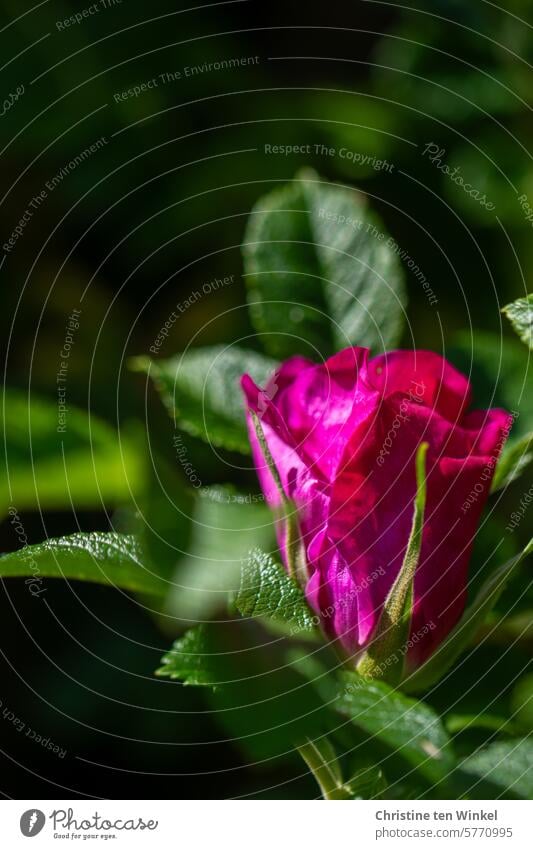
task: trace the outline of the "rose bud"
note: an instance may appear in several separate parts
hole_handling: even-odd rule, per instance
[[[403,676],[415,670],[431,655],[460,619],[465,607],[471,551],[498,457],[510,429],[511,416],[503,410],[470,411],[470,382],[438,354],[426,351],[395,351],[370,359],[367,348],[346,348],[319,366],[299,356],[282,363],[263,390],[246,374],[241,378],[248,409],[248,426],[254,461],[265,498],[278,515],[277,532],[284,565],[303,586],[309,604],[320,619],[323,630],[364,673],[387,678],[387,673],[367,663],[373,644],[387,645],[388,658],[402,656]],[[387,623],[393,636],[387,642]]]

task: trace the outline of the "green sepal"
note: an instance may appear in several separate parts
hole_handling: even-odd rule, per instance
[[[299,528],[297,508],[295,504],[285,493],[279,472],[274,459],[270,451],[259,417],[255,412],[251,411],[251,417],[259,444],[264,458],[277,488],[282,507],[280,519],[285,522],[286,538],[285,544],[287,559],[287,563],[290,575],[298,581],[301,586],[305,586],[307,579],[307,571],[305,553],[301,540]]]
[[[429,443],[422,443],[418,448],[416,456],[416,469],[417,491],[414,501],[414,513],[411,531],[401,568],[384,604],[371,644],[362,656],[357,665],[358,672],[365,677],[382,679],[391,684],[396,684],[401,680],[404,663],[390,662],[400,652],[404,659],[411,624],[413,604],[413,586],[415,573],[419,562],[422,538],[426,497],[426,457]]]

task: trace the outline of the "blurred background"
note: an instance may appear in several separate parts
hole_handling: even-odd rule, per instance
[[[292,0],[259,5],[243,0],[199,5],[162,1],[151,7],[126,0],[70,3],[47,0],[36,5],[0,0],[1,84],[1,338],[5,341],[4,384],[9,390],[3,412],[3,510],[15,506],[24,534],[7,517],[0,528],[0,552],[80,530],[126,529],[153,477],[153,463],[184,485],[188,481],[176,454],[173,425],[151,384],[127,367],[130,357],[149,354],[156,341],[161,359],[195,346],[235,342],[257,348],[248,317],[240,247],[248,214],[260,196],[308,165],[327,178],[365,191],[402,253],[410,299],[404,346],[437,349],[472,376],[478,404],[500,404],[518,412],[516,432],[533,420],[528,355],[500,315],[501,306],[531,290],[533,179],[531,93],[533,3],[528,0],[509,0],[503,9],[484,1],[437,0],[411,7],[378,1],[305,5]],[[140,601],[108,588],[48,581],[45,605],[22,581],[4,580],[0,589],[0,752],[3,795],[18,798],[112,797],[135,798],[314,796],[314,785],[293,756],[263,733],[234,743],[240,720],[202,692],[153,678],[152,672],[181,627],[175,616],[195,618],[195,610],[153,616]],[[526,668],[532,651],[527,636],[510,656],[496,639],[485,644],[450,686],[454,699],[482,669],[490,670],[476,694],[497,716],[522,697],[504,683]],[[216,453],[194,438],[182,435],[187,456],[204,486],[228,481],[240,492],[258,492],[248,460]],[[66,406],[94,416],[95,466],[81,462],[87,437],[82,424],[57,433],[58,376],[67,343]],[[528,520],[511,536],[503,531],[527,478],[498,505],[498,517],[479,539],[480,564],[499,538],[510,555],[527,535]],[[533,602],[521,586],[501,602],[526,618]],[[190,530],[185,530],[183,550],[193,546],[193,558],[207,556]],[[430,304],[414,266],[426,276],[436,301]],[[162,339],[159,334],[178,304],[180,315]],[[436,691],[432,698],[444,711],[449,694]],[[124,466],[108,446],[119,438]],[[473,710],[467,693],[457,712]],[[64,464],[69,465],[71,487],[65,487]],[[148,463],[147,441],[158,448]],[[494,705],[494,679],[503,681]],[[194,298],[207,282],[210,294]]]

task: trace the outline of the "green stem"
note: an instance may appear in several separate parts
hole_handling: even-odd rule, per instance
[[[325,759],[316,744],[307,738],[307,741],[297,746],[296,749],[302,757],[315,779],[320,788],[322,795],[325,800],[347,800],[351,798],[349,793],[337,776],[335,768],[337,764]]]

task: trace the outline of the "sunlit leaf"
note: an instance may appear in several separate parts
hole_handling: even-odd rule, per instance
[[[326,183],[315,172],[308,170],[300,173],[294,181],[273,191],[260,200],[251,214],[243,246],[251,316],[266,349],[274,356],[282,358],[301,353],[319,359],[352,344],[368,346],[376,352],[396,345],[402,332],[406,299],[401,266],[395,253],[387,243],[387,235],[379,219],[369,211],[364,197],[354,190]]]
[[[294,579],[289,576],[284,568],[269,555],[255,548],[242,566],[241,586],[233,602],[243,617],[262,617],[283,622],[291,628],[294,633],[313,629],[313,617],[302,591]]]
[[[115,586],[134,592],[161,595],[165,593],[167,586],[149,564],[147,556],[138,539],[132,535],[93,532],[89,533],[79,533],[66,537],[50,539],[40,544],[25,547],[15,552],[0,557],[0,578],[29,578],[38,583],[39,588],[47,588],[45,579],[53,578],[71,579]]]
[[[509,319],[514,329],[524,343],[531,349],[533,349],[533,293],[532,293],[509,304],[503,308],[503,311]]]

